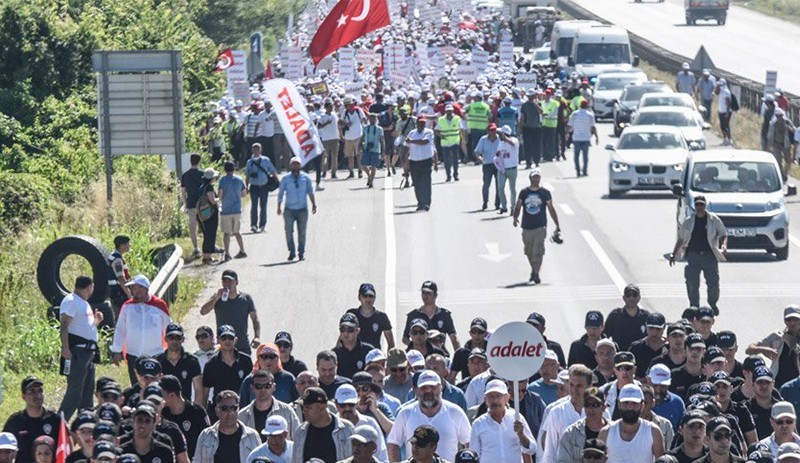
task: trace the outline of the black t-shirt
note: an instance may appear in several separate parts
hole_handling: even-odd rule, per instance
[[[175,422],[162,418],[160,422],[156,427],[156,430],[166,435],[171,439],[173,452],[177,455],[188,451],[186,439],[181,430]]]
[[[336,353],[338,361],[337,370],[336,374],[350,379],[357,372],[361,371],[365,365],[366,354],[374,348],[372,345],[364,343],[359,340],[358,343],[353,350],[347,349],[342,343],[338,343],[332,352]]]
[[[778,362],[778,371],[775,377],[775,389],[779,388],[784,384],[800,376],[800,372],[798,370],[798,356],[791,347],[787,345],[784,340],[784,344]]]
[[[762,408],[757,402],[756,397],[753,397],[745,402],[745,403],[753,418],[755,424],[757,436],[759,440],[766,438],[773,432],[770,421],[772,404],[776,403],[773,399],[768,408]]]
[[[3,428],[3,432],[10,432],[16,437],[18,448],[17,456],[15,461],[19,463],[33,463],[33,454],[32,443],[38,437],[46,435],[52,438],[57,442],[59,429],[61,421],[60,416],[53,412],[45,409],[43,415],[37,418],[33,418],[28,415],[25,410],[15,413],[9,417]]]
[[[73,451],[66,459],[66,463],[76,463],[80,461],[86,461],[88,457],[86,457],[81,449],[80,449]]]
[[[216,452],[214,455],[214,463],[241,463],[240,456],[240,442],[244,431],[240,425],[234,434],[229,435],[219,432],[219,444]]]
[[[392,330],[392,326],[387,314],[376,309],[374,313],[368,318],[363,316],[358,308],[351,308],[346,312],[353,313],[357,316],[360,328],[359,338],[365,343],[373,346],[381,350],[381,338],[384,332]]]
[[[214,309],[217,327],[224,325],[229,325],[233,327],[237,336],[237,340],[236,349],[245,354],[250,355],[251,353],[248,335],[248,324],[250,313],[256,311],[254,301],[250,295],[239,291],[236,298],[225,301],[220,300],[216,302]]]
[[[174,415],[167,406],[163,408],[161,414],[163,418],[177,424],[183,435],[186,441],[186,447],[190,460],[194,455],[198,438],[201,432],[211,424],[205,409],[193,403],[187,401],[183,412],[178,415]]]
[[[274,406],[274,401],[273,406],[266,410],[262,411],[258,409],[255,405],[253,405],[254,423],[253,429],[259,430],[263,430],[265,427],[266,420],[269,414]],[[262,440],[266,441],[265,440],[266,436],[262,436]]]
[[[628,315],[624,307],[620,307],[611,311],[606,319],[604,330],[604,334],[612,339],[618,346],[618,351],[629,351],[631,344],[635,341],[642,338],[646,335],[646,319],[650,312],[644,309],[640,308],[635,316]]]
[[[697,457],[691,457],[685,454],[682,446],[674,447],[676,448],[666,451],[667,454],[675,456],[679,463],[691,463],[708,453],[709,450],[707,446],[704,445],[701,455]]]
[[[167,358],[167,353],[166,351],[154,357],[162,365],[162,375],[173,375],[178,379],[181,384],[182,389],[181,394],[185,400],[191,400],[193,387],[193,379],[202,374],[198,358],[183,351],[181,357],[174,366]],[[195,393],[199,393],[203,391],[195,391]]]
[[[686,364],[682,367],[671,370],[671,384],[669,387],[669,391],[681,397],[685,404],[689,397],[688,392],[690,387],[705,380],[705,378],[702,372],[698,375],[691,375],[686,369]]]
[[[299,374],[305,371],[308,371],[308,367],[303,361],[299,360],[292,356],[290,356],[289,361],[282,364],[284,370],[292,374],[295,378],[299,376]]]
[[[613,375],[607,378],[600,372],[598,368],[593,369],[594,380],[592,386],[599,387],[604,385],[614,380],[615,378]]]
[[[309,423],[307,435],[303,452],[303,461],[307,461],[313,458],[318,458],[327,463],[332,463],[337,461],[337,457],[335,444],[332,435],[334,428],[336,418],[332,417],[331,423],[323,428],[317,428]]]
[[[228,390],[238,392],[245,377],[251,373],[253,368],[253,363],[249,356],[235,350],[236,361],[230,366],[226,363],[222,361],[222,352],[220,351],[210,359],[204,368],[203,375],[203,387],[213,388],[217,392]]]
[[[687,247],[687,251],[698,252],[711,252],[711,248],[708,241],[706,229],[708,220],[708,216],[707,215],[702,218],[695,215],[695,221],[690,240]]]
[[[187,196],[185,207],[191,209],[195,208],[200,195],[200,189],[203,178],[203,171],[193,168],[191,168],[182,174],[180,182],[182,187],[186,188]]]
[[[596,439],[599,435],[599,431],[600,430],[596,431],[591,430],[588,426],[584,426],[585,430],[586,440],[592,439]]]
[[[680,363],[675,363],[669,355],[668,345],[665,345],[664,353],[653,358],[650,364],[650,366],[657,364],[663,364],[667,366],[670,370],[682,367],[686,362],[686,357],[684,357],[684,361]]]
[[[437,330],[447,335],[456,334],[456,330],[451,313],[448,309],[437,306],[433,317],[428,317],[422,310],[422,308],[415,309],[407,313],[406,320],[402,335],[404,338],[410,336],[411,322],[415,319],[420,318],[427,322],[429,330]]]
[[[713,346],[717,346],[718,340],[717,336],[715,333],[711,332],[708,337],[704,339],[705,345],[706,343],[706,348],[712,347]]]
[[[541,187],[535,191],[528,188],[523,189],[519,194],[518,198],[522,203],[522,215],[521,226],[523,229],[530,230],[547,226],[547,211],[546,203],[552,199],[552,194],[545,188]]]
[[[484,341],[483,346],[477,346],[473,344],[471,339],[464,344],[464,346],[455,351],[452,358],[451,371],[460,372],[462,380],[470,377],[469,372],[468,363],[471,350],[475,347],[481,347],[485,349],[488,342]]]
[[[130,442],[133,442],[134,439],[133,422],[132,418],[127,418],[120,422],[120,436],[119,438],[120,446],[123,446]],[[153,433],[153,439],[157,442],[169,448],[174,453],[174,447],[172,439],[169,435],[165,434],[156,428],[156,429]]]
[[[320,382],[319,387],[324,390],[329,398],[335,396],[335,393],[339,386],[351,383],[351,379],[337,375],[336,375],[333,382],[327,385]]]
[[[653,359],[666,352],[666,346],[664,345],[660,348],[654,351],[647,343],[645,337],[632,343],[630,347],[630,351],[634,356],[636,360],[636,377],[641,378],[645,377]]]
[[[727,410],[722,410],[723,413],[733,418],[733,419],[743,434],[747,433],[756,429],[752,414],[744,403],[735,402],[731,401]]]
[[[597,364],[594,351],[586,344],[588,337],[585,333],[581,338],[572,342],[570,346],[567,363],[569,367],[574,364],[582,364],[591,369],[597,368]]]
[[[121,446],[122,452],[123,454],[127,453],[136,454],[142,463],[174,463],[175,459],[172,449],[158,441],[154,440],[149,452],[143,455],[137,453],[135,447],[133,438]]]
[[[379,114],[385,112],[387,107],[385,104],[381,103],[374,103],[368,108],[370,113]]]

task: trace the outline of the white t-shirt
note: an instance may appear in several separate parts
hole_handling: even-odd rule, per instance
[[[471,428],[467,416],[460,407],[442,399],[442,404],[438,413],[432,417],[428,417],[421,411],[419,403],[409,406],[402,407],[399,411],[391,431],[387,439],[387,443],[406,447],[406,455],[411,455],[411,446],[409,442],[418,426],[429,425],[435,428],[440,433],[437,454],[448,461],[454,461],[459,444],[467,445],[470,440]]]
[[[275,127],[274,118],[270,117],[274,114],[274,111],[270,111],[268,114],[266,110],[258,113],[258,128],[255,135],[257,137],[270,137],[274,136],[275,132]]]
[[[68,333],[96,342],[98,341],[98,334],[93,311],[89,303],[73,292],[66,296],[62,301],[60,308],[60,313],[72,317],[72,320],[68,327]]]
[[[357,140],[361,138],[363,134],[363,126],[362,121],[363,113],[360,108],[356,108],[351,114],[345,109],[339,117],[340,120],[350,124],[349,129],[345,131],[343,127],[343,134],[343,138],[346,140]]]
[[[339,137],[338,126],[337,128],[338,121],[338,117],[333,113],[330,114],[324,113],[319,116],[318,123],[325,123],[330,121],[330,123],[318,129],[319,134],[321,140],[325,141],[332,140],[337,140]]]
[[[718,113],[726,113],[729,111],[728,104],[728,98],[732,99],[732,95],[730,90],[727,85],[720,88],[720,91],[718,97]]]
[[[414,161],[419,161],[431,158],[433,157],[435,148],[434,143],[434,135],[432,130],[426,128],[421,132],[416,129],[412,130],[407,136],[412,140],[427,140],[430,142],[424,145],[409,144],[409,160]]]
[[[555,402],[547,416],[544,420],[540,429],[539,440],[540,449],[544,448],[540,456],[537,460],[543,463],[555,463],[557,460],[557,456],[561,435],[567,427],[585,416],[583,408],[578,414],[575,409],[569,397],[565,397],[566,400]],[[544,442],[541,441],[544,434]]]
[[[515,138],[513,138],[514,144],[509,143],[506,141],[501,141],[498,147],[496,157],[502,159],[505,170],[506,169],[517,167],[519,163],[519,141]]]

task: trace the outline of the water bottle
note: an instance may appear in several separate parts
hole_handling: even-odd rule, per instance
[[[221,299],[223,302],[227,302],[229,297],[229,291],[226,287],[222,292]]]
[[[63,374],[65,376],[69,376],[71,367],[71,359],[65,359],[64,361]]]

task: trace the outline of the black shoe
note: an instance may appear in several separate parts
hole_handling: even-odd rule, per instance
[[[532,273],[531,277],[533,282],[536,284],[540,284],[541,282],[541,280],[538,274],[539,273]]]
[[[485,211],[488,207],[487,203],[485,201],[482,205],[482,210]]]
[[[256,233],[258,233],[258,227],[254,226],[251,226],[251,232]]]
[[[300,253],[302,254],[299,254],[298,259],[300,261],[304,261],[304,254]]]
[[[451,178],[449,175],[446,179],[446,183],[451,182]]]
[[[456,175],[455,177],[454,175],[454,179],[457,183],[459,181],[459,177]]]
[[[338,179],[337,175],[334,173],[332,174],[331,175],[331,179]]]
[[[531,272],[531,273],[529,277],[529,282],[533,282],[534,280],[535,273]]]
[[[354,174],[355,173],[351,172],[350,173],[346,179],[350,179],[354,178]],[[360,175],[359,176],[360,178]]]
[[[585,171],[584,170],[582,174],[584,177],[589,175],[588,174],[586,171]]]
[[[416,209],[416,211],[420,211],[424,210],[424,206],[420,205],[418,205]]]
[[[392,175],[392,171],[391,169],[387,169],[387,177],[391,177]]]
[[[498,213],[499,214],[501,215],[506,213],[509,212],[505,209],[501,208]]]
[[[580,171],[576,171],[576,177],[580,177],[581,175]]]
[[[223,248],[217,247],[215,247],[214,252],[214,253],[221,254],[225,252]]]
[[[358,178],[361,179],[363,178],[363,173],[364,172],[360,171],[358,173]]]
[[[430,205],[425,205],[423,209],[426,211],[429,211],[430,209]]]
[[[295,258],[295,254],[291,253],[290,253],[287,259],[289,261],[293,261]]]
[[[396,169],[393,165],[391,168],[391,170],[393,175],[396,175]]]

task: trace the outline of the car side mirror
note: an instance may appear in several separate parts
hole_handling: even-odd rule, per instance
[[[678,197],[682,197],[684,192],[683,190],[683,186],[682,185],[678,183],[679,184],[673,184],[672,187],[672,194]]]
[[[609,151],[615,151],[615,149],[614,145],[610,144],[606,144],[608,145],[605,145],[605,149]]]
[[[697,142],[695,141],[693,141],[689,143],[689,149],[692,151],[696,151],[701,149],[702,148],[701,145]]]
[[[709,130],[711,129],[711,125],[709,123],[705,122],[702,125],[702,130]]]
[[[797,194],[797,188],[795,184],[791,183],[787,185],[787,189],[786,196],[796,196]]]
[[[634,67],[638,67],[640,63],[640,57],[635,55],[633,59],[633,65]]]

